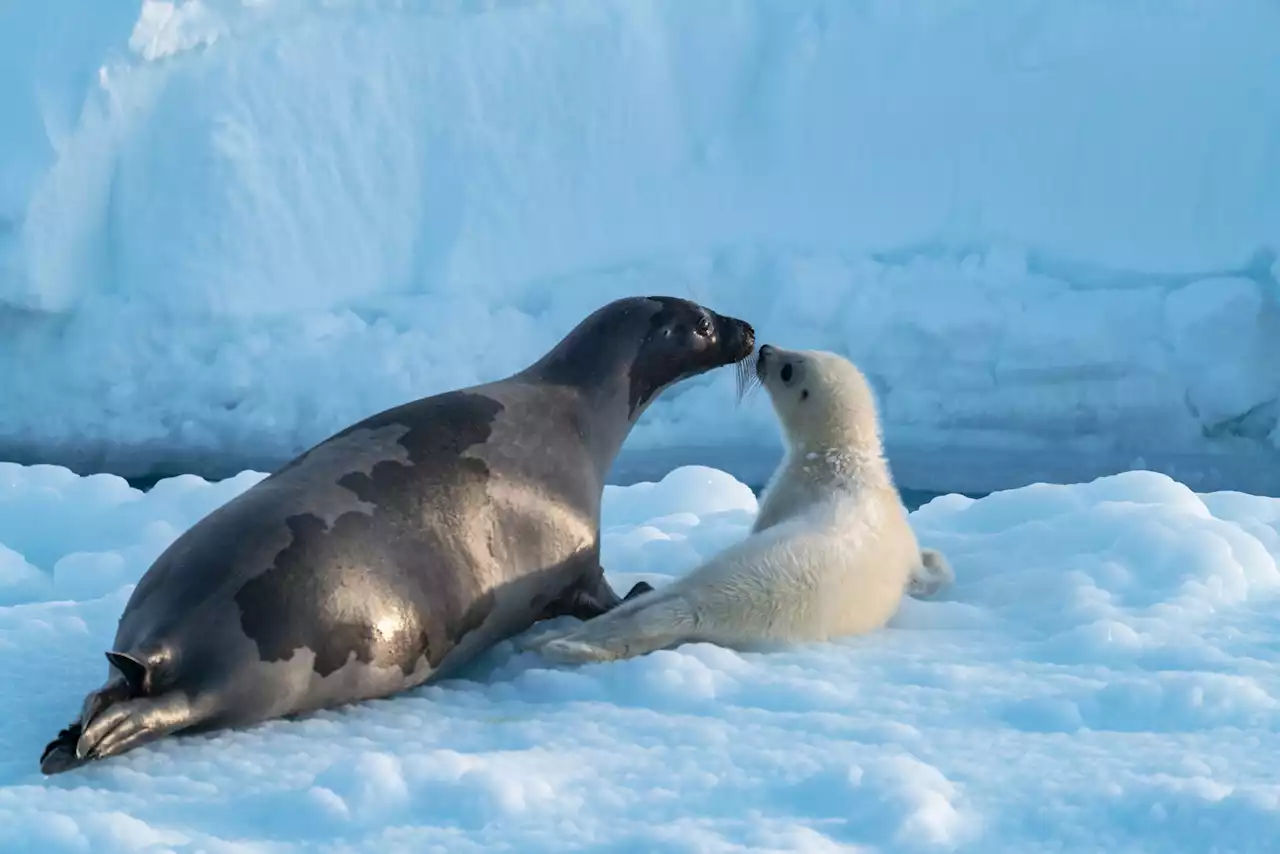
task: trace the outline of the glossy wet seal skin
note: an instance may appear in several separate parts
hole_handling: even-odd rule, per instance
[[[500,640],[520,633],[539,620],[568,614],[587,620],[624,601],[608,586],[599,563],[599,514],[605,476],[635,421],[664,389],[685,379],[746,359],[755,347],[751,325],[671,296],[616,300],[591,314],[536,363],[507,379],[423,398],[366,418],[315,446],[185,531],[148,569],[126,605],[108,661],[107,682],[86,697],[79,717],[45,747],[40,768],[49,775],[118,754],[169,734],[230,727],[392,694],[448,675]]]

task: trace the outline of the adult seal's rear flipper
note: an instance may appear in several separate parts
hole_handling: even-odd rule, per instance
[[[150,666],[139,657],[121,652],[109,651],[104,654],[110,664],[118,671],[125,681],[130,691],[130,695],[135,697],[150,693]]]
[[[56,735],[45,747],[40,758],[41,773],[51,775],[64,772],[80,766],[87,761],[77,753],[77,746],[83,735],[83,721],[91,720],[105,708],[141,695],[146,678],[147,668],[138,658],[120,652],[106,652],[105,656],[113,669],[103,687],[89,693],[84,701],[80,716]]]
[[[79,759],[76,755],[75,748],[81,734],[80,722],[78,720],[62,730],[58,734],[44,749],[40,758],[40,767],[43,774],[50,776],[72,770],[84,764],[84,760]]]
[[[106,652],[106,656],[113,670],[105,685],[87,696],[79,719],[64,729],[45,747],[40,759],[41,773],[52,775],[69,771],[95,760],[118,754],[196,723],[199,719],[188,698],[180,692],[169,692],[155,697],[149,696],[153,686],[152,667],[141,658],[128,653]]]

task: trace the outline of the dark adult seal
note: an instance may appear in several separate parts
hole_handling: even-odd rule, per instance
[[[104,685],[86,696],[80,716],[43,750],[41,769],[51,775],[129,750],[169,734],[235,727],[394,693],[447,676],[488,648],[545,618],[569,614],[585,619],[607,612],[622,601],[606,582],[599,561],[599,521],[604,479],[633,424],[662,390],[684,379],[745,359],[755,346],[752,326],[680,298],[639,297],[618,300],[592,313],[536,363],[507,379],[423,398],[372,416],[323,441],[194,525],[161,554],[136,586],[119,623]]]

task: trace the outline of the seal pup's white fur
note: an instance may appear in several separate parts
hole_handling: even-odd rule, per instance
[[[872,390],[861,372],[846,358],[824,351],[789,351],[767,345],[760,348],[757,375],[770,396],[785,438],[786,454],[767,487],[750,536],[719,553],[683,577],[564,632],[547,633],[527,644],[553,660],[581,662],[626,658],[687,642],[701,641],[739,648],[761,642],[810,642],[866,633],[882,627],[896,612],[904,594],[931,595],[955,578],[941,552],[920,549],[884,457],[877,408]]]

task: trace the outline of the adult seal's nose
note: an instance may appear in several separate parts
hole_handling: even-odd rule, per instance
[[[732,318],[717,315],[724,343],[740,358],[745,358],[755,349],[755,335],[753,327],[747,322]]]

